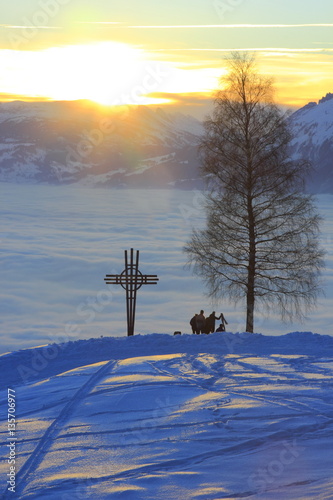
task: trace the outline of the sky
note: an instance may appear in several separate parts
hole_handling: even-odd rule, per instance
[[[333,4],[331,0],[279,0],[182,0],[163,2],[152,0],[128,0],[124,2],[112,0],[18,0],[11,2],[0,0],[1,15],[0,32],[0,100],[62,100],[89,99],[104,104],[143,104],[176,105],[193,109],[205,106],[225,73],[225,58],[234,50],[256,52],[259,71],[275,78],[276,100],[281,104],[291,107],[300,107],[310,101],[316,101],[332,89],[333,37]]]

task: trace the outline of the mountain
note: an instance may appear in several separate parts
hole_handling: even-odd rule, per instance
[[[198,183],[198,162],[196,145],[203,130],[202,124],[195,118],[178,113],[168,114],[159,108],[153,109],[144,106],[113,108],[107,110],[88,101],[75,101],[73,102],[48,102],[36,103],[14,102],[0,104],[0,135],[2,139],[0,146],[0,180],[5,181],[60,184],[69,183],[80,183],[86,185],[124,187],[178,187],[191,188]]]
[[[311,102],[291,115],[291,121],[294,137],[291,145],[294,158],[304,158],[309,160],[314,168],[314,172],[308,182],[308,188],[311,192],[318,193],[333,193],[333,94],[329,93],[317,102]]]
[[[141,106],[106,108],[87,101],[49,102],[28,103],[16,101],[0,104],[0,181],[57,184],[77,183],[88,186],[177,188],[190,189],[203,187],[199,172],[199,162],[197,146],[203,131],[203,123],[189,115],[166,112],[160,108]],[[291,146],[291,153],[294,158],[304,158],[310,160],[315,170],[308,182],[309,191],[317,193],[333,193],[333,94],[328,94],[317,103],[311,102],[291,115],[290,120],[294,137]]]

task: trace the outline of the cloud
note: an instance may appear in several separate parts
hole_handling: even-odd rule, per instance
[[[333,24],[328,23],[326,24],[223,24],[201,25],[137,25],[127,26],[128,28],[143,29],[208,29],[215,28],[230,29],[234,29],[273,28],[300,28],[307,27],[333,27]]]
[[[101,27],[110,25],[116,28],[118,27],[122,29],[169,29],[222,29],[265,29],[269,28],[276,29],[303,28],[310,28],[333,27],[333,23],[310,23],[288,24],[193,24],[185,25],[187,24],[177,25],[130,25],[123,22],[107,21],[78,21],[77,24],[83,24],[99,26]],[[6,24],[1,26],[7,26]]]
[[[19,100],[27,102],[35,102],[36,100],[41,101],[50,101],[50,99],[46,97],[38,96],[38,100],[35,96],[28,96],[24,94],[14,94],[2,92],[0,92],[0,102],[13,101]]]
[[[45,29],[50,30],[48,29],[54,30],[58,30],[63,28],[60,27],[52,26],[32,25],[16,25],[0,24],[0,28],[11,29]]]
[[[232,48],[206,48],[166,48],[150,49],[150,52],[215,52],[227,53],[238,52],[268,52],[291,53],[312,53],[333,52],[333,49],[324,47],[318,48],[303,48],[271,47],[254,47]]]
[[[192,114],[198,117],[198,118],[202,118],[209,112],[212,105],[213,97],[212,92],[202,92],[180,93],[157,92],[148,95],[148,97],[166,100],[170,102],[166,105],[173,108],[177,108],[180,112],[187,112]]]
[[[105,21],[77,21],[77,24],[82,24],[99,25],[122,25],[125,24],[121,22]]]

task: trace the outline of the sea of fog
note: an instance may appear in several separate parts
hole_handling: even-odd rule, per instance
[[[228,329],[233,332],[244,331],[245,325],[244,304],[213,303],[206,297],[203,283],[185,267],[186,257],[182,249],[189,237],[192,227],[202,227],[204,223],[203,198],[199,191],[163,190],[129,190],[91,189],[67,186],[61,187],[1,184],[1,311],[1,353],[54,342],[104,336],[125,336],[126,332],[125,291],[119,286],[107,286],[104,282],[105,275],[120,273],[124,268],[124,249],[140,250],[139,268],[143,274],[157,274],[160,282],[155,286],[143,286],[138,293],[135,333],[172,333],[176,330],[190,333],[189,319],[202,308],[206,313],[223,311],[229,324]],[[321,241],[326,253],[327,268],[323,277],[326,295],[320,298],[317,309],[309,313],[309,319],[303,323],[285,324],[273,313],[269,315],[257,312],[254,330],[259,333],[278,335],[292,331],[310,331],[323,334],[332,334],[333,263],[333,216],[332,207],[333,195],[322,195],[317,197],[320,212],[324,218]]]

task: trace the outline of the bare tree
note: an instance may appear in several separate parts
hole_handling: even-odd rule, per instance
[[[255,304],[263,304],[267,309],[273,307],[281,313],[283,319],[304,318],[305,311],[315,304],[320,288],[319,278],[324,256],[318,245],[319,218],[312,197],[303,192],[303,181],[310,167],[304,162],[295,162],[290,159],[288,148],[291,138],[286,115],[273,102],[272,81],[258,73],[253,57],[247,54],[233,53],[229,63],[229,72],[222,82],[223,88],[217,92],[213,114],[205,123],[205,135],[200,146],[203,159],[202,172],[207,182],[206,202],[207,226],[203,231],[194,230],[191,239],[184,248],[194,272],[204,278],[210,296],[216,299],[228,298],[237,302],[241,300],[246,302],[246,332],[253,332]]]

